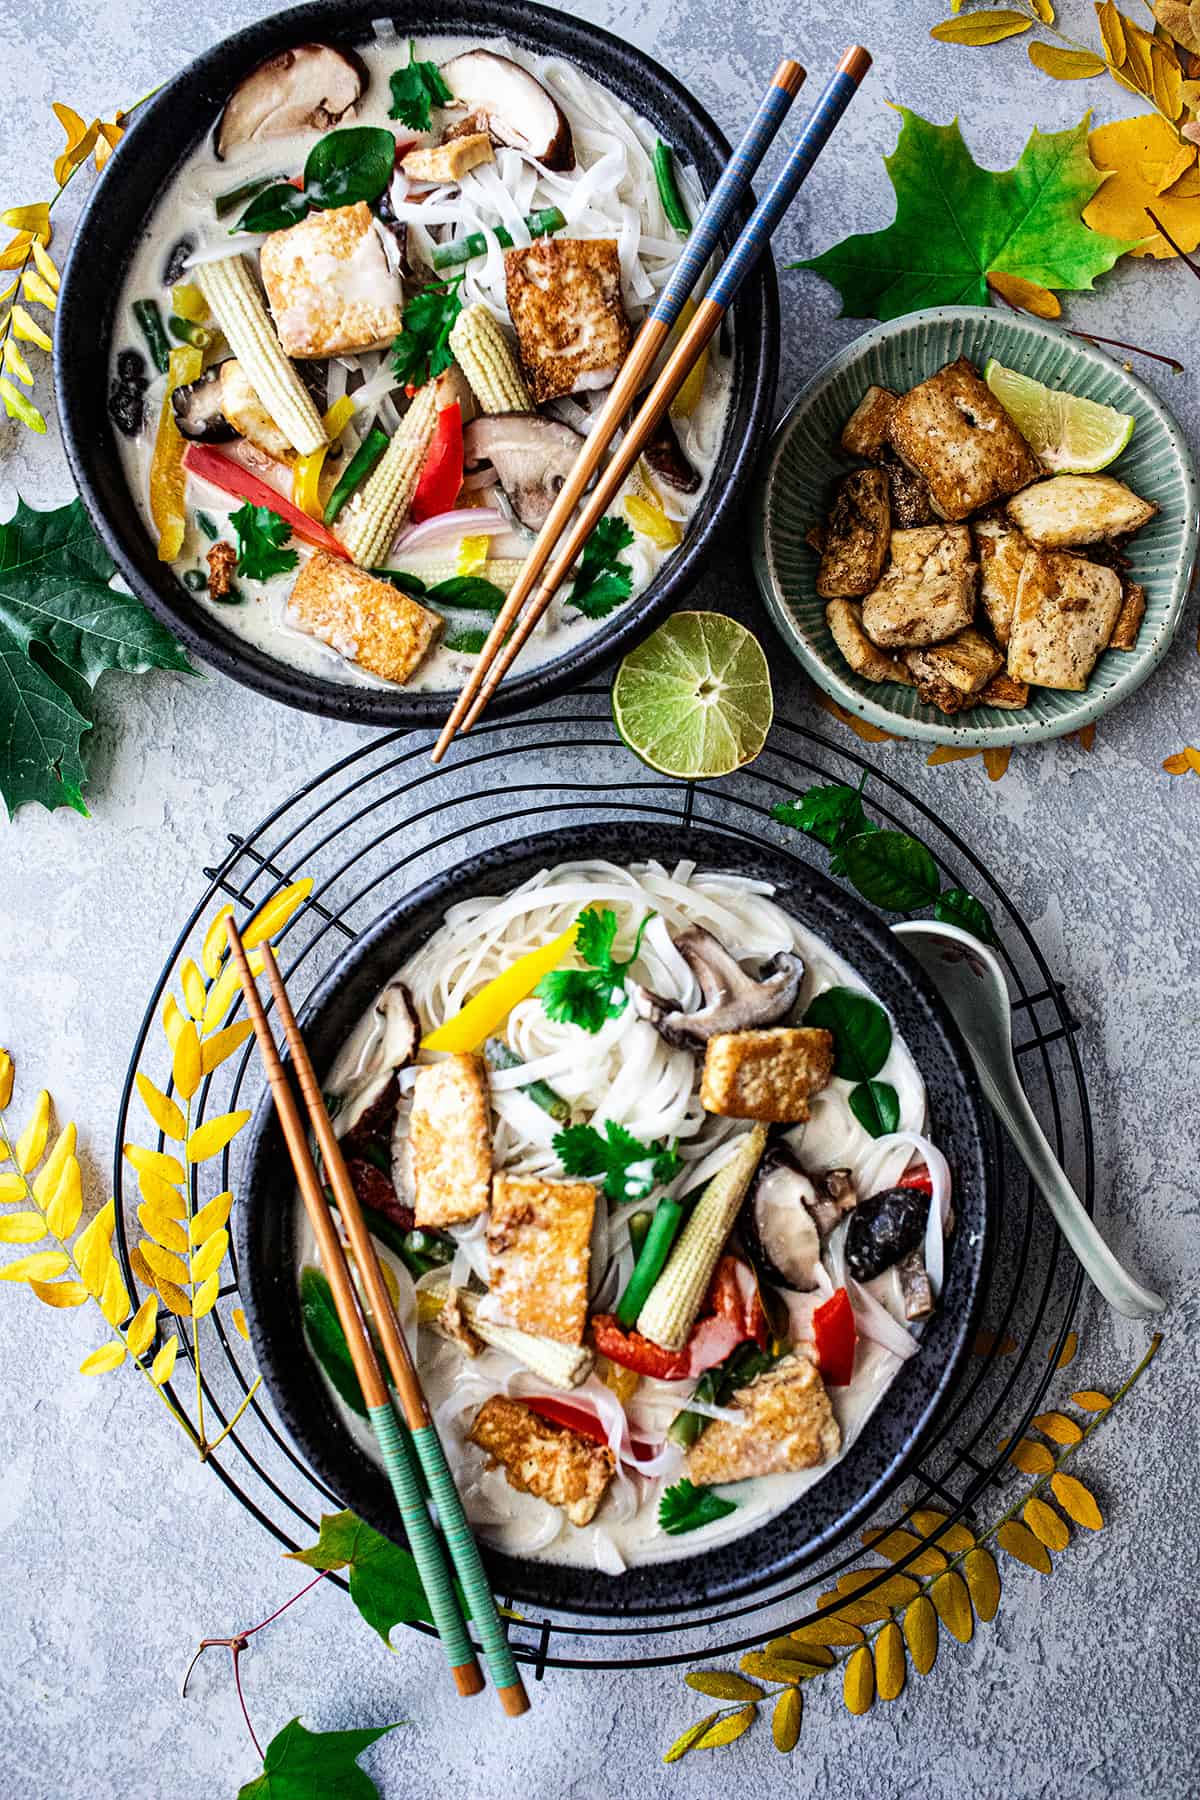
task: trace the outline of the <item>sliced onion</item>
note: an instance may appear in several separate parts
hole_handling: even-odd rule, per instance
[[[597,1527],[593,1534],[593,1541],[596,1566],[601,1572],[616,1576],[626,1572],[627,1565],[613,1537],[606,1531]]]
[[[479,508],[461,508],[437,515],[405,531],[395,541],[393,551],[412,550],[431,542],[439,542],[448,537],[471,535],[495,535],[508,529],[508,522],[498,510]]]
[[[829,1238],[826,1251],[830,1274],[835,1286],[845,1286],[850,1301],[859,1335],[879,1344],[902,1360],[907,1360],[917,1354],[919,1345],[906,1326],[898,1321],[879,1300],[849,1274],[845,1266],[844,1247],[847,1225],[844,1221]]]

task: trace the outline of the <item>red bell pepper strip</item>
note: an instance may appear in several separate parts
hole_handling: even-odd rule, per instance
[[[768,1340],[768,1326],[753,1269],[738,1257],[728,1254],[721,1257],[714,1272],[702,1311],[702,1317],[710,1314],[735,1326],[740,1333],[737,1341],[752,1340],[765,1352]]]
[[[602,1446],[608,1443],[607,1434],[596,1416],[586,1410],[567,1401],[545,1396],[522,1397],[522,1401],[529,1409],[550,1422],[571,1430]]]
[[[288,523],[296,537],[343,559],[349,560],[349,554],[335,536],[322,524],[294,506],[275,489],[239,464],[210,446],[192,442],[184,453],[184,465],[192,474],[233,497],[255,506],[264,506]]]
[[[410,517],[415,524],[451,510],[462,487],[464,467],[463,425],[460,405],[456,400],[439,411],[435,433],[422,469],[410,508]]]
[[[676,1352],[667,1351],[636,1331],[624,1332],[613,1315],[595,1315],[590,1323],[596,1350],[613,1362],[634,1370],[639,1374],[670,1381],[687,1379],[691,1373],[689,1348]]]
[[[923,1165],[921,1167],[905,1174],[896,1185],[901,1188],[923,1191],[928,1194],[932,1195],[932,1181],[928,1168]]]
[[[852,1379],[857,1337],[855,1321],[847,1289],[841,1286],[830,1299],[814,1311],[812,1319],[818,1364],[825,1382],[831,1386],[846,1386]]]

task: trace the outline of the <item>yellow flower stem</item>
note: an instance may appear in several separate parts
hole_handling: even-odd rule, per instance
[[[261,1383],[262,1377],[260,1373],[255,1378],[246,1395],[234,1414],[215,1440],[201,1448],[201,1460],[207,1459],[233,1430],[251,1402]]]
[[[200,1347],[200,1321],[194,1315],[196,1289],[193,1272],[193,1260],[196,1248],[192,1242],[190,1224],[197,1210],[195,1190],[200,1177],[196,1173],[194,1179],[188,1180],[188,1236],[187,1257],[189,1296],[193,1308],[192,1327],[192,1349],[195,1368],[198,1440],[202,1461],[212,1448],[205,1442],[204,1407]],[[192,1104],[190,1096],[186,1104],[184,1144],[190,1139],[192,1128]]]

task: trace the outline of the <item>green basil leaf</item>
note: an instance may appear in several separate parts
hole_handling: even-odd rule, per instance
[[[331,209],[379,198],[390,181],[394,172],[396,144],[391,132],[381,127],[353,127],[332,132],[319,139],[310,152],[304,168],[304,197],[310,206],[320,209]]]
[[[938,896],[941,884],[935,860],[927,847],[906,833],[884,830],[875,830],[850,837],[839,845],[841,869],[860,894],[872,904],[898,912],[909,912],[931,904]]]
[[[255,196],[232,229],[231,234],[240,232],[267,233],[288,228],[306,215],[309,209],[309,202],[306,195],[287,182],[270,186]]]
[[[861,1126],[873,1137],[881,1137],[897,1130],[900,1119],[899,1099],[895,1089],[889,1084],[872,1080],[860,1084],[851,1091],[849,1098],[850,1109]]]
[[[482,651],[489,635],[486,630],[477,628],[449,632],[442,638],[442,648],[456,653],[477,655]]]
[[[354,1413],[365,1419],[367,1410],[346,1340],[337,1314],[328,1280],[320,1270],[310,1266],[302,1271],[300,1283],[301,1311],[305,1334],[313,1354],[339,1396]]]
[[[435,605],[483,612],[493,615],[498,613],[504,602],[506,593],[495,584],[479,576],[458,576],[442,580],[427,590],[425,597]]]
[[[844,987],[832,987],[817,995],[805,1013],[805,1026],[822,1028],[833,1033],[835,1049],[835,1076],[857,1082],[866,1082],[879,1073],[889,1055],[892,1041],[892,1027],[887,1015],[877,1002],[856,990]]]
[[[370,573],[396,587],[410,598],[419,599],[427,594],[426,585],[420,578],[407,572],[380,567],[373,567]]]
[[[978,899],[962,888],[952,888],[940,893],[934,905],[934,919],[957,926],[989,945],[997,942],[996,934],[988,911]]]

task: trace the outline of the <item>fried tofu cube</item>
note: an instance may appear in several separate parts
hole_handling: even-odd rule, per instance
[[[1047,549],[1079,546],[1124,536],[1140,529],[1158,510],[1155,504],[1142,499],[1123,483],[1112,476],[1063,474],[1039,482],[1008,502],[1009,517],[1033,544]]]
[[[470,1441],[489,1454],[492,1466],[503,1466],[508,1484],[517,1492],[526,1492],[564,1510],[569,1521],[579,1528],[589,1523],[597,1512],[615,1472],[615,1458],[607,1445],[600,1445],[570,1429],[545,1419],[518,1401],[497,1394],[486,1400],[476,1415],[468,1434]]]
[[[862,628],[862,604],[848,599],[834,599],[826,607],[826,620],[836,645],[851,669],[865,680],[913,685],[913,679],[903,662],[876,647]]]
[[[715,1035],[708,1040],[700,1092],[701,1104],[706,1111],[721,1116],[770,1122],[800,1122],[808,1119],[810,1095],[826,1087],[832,1076],[834,1058],[832,1033],[811,1027],[776,1027]]]
[[[497,1174],[493,1182],[487,1237],[490,1271],[489,1290],[505,1320],[521,1330],[569,1344],[582,1344],[586,1320],[591,1235],[597,1194],[594,1184]]]
[[[1029,694],[1028,683],[1016,679],[1001,668],[980,691],[977,698],[980,705],[987,705],[1006,710],[1020,710],[1028,704]]]
[[[932,504],[928,485],[924,478],[890,455],[882,464],[888,479],[893,529],[909,529],[934,522],[936,517]]]
[[[839,480],[826,524],[824,543],[816,581],[817,593],[826,598],[866,595],[878,584],[890,550],[890,504],[887,477],[881,469],[858,469]]]
[[[402,171],[413,181],[440,185],[459,182],[462,176],[475,167],[494,161],[494,153],[490,138],[485,131],[458,135],[437,145],[419,147],[407,153],[401,160]]]
[[[488,1076],[483,1057],[473,1053],[454,1053],[436,1063],[417,1069],[412,1095],[408,1140],[415,1196],[415,1222],[418,1227],[439,1229],[477,1217],[489,1204],[493,1163]]]
[[[1026,486],[1044,472],[1038,458],[967,358],[961,357],[901,396],[888,426],[889,442],[904,462],[927,480],[936,512],[954,522]]]
[[[536,406],[563,395],[609,386],[628,352],[632,333],[622,300],[618,248],[616,239],[544,238],[505,253],[507,305],[518,336],[520,359],[528,390]]]
[[[1067,691],[1084,691],[1099,654],[1109,643],[1122,606],[1121,581],[1113,569],[1061,551],[1033,550],[1026,556],[1021,575],[1008,650],[1008,672],[1018,680]]]
[[[686,1476],[698,1486],[740,1481],[756,1476],[795,1471],[818,1465],[839,1453],[841,1433],[820,1373],[806,1354],[791,1352],[749,1384],[735,1391],[727,1404],[745,1414],[741,1423],[718,1419],[708,1426],[686,1456]]]
[[[868,636],[881,648],[905,648],[939,642],[968,626],[974,614],[977,566],[971,559],[971,536],[967,526],[930,525],[891,533],[891,562],[878,586],[863,601],[862,624]]]
[[[846,453],[870,461],[878,461],[886,448],[888,428],[899,397],[895,392],[882,386],[872,385],[868,389],[843,428],[840,440],[841,447]]]
[[[442,618],[392,586],[343,559],[318,550],[301,569],[291,593],[285,618],[289,626],[313,636],[372,673],[402,686],[421,663],[442,627]]]
[[[988,519],[974,526],[975,547],[980,569],[979,597],[997,642],[1002,649],[1008,644],[1021,569],[1030,545],[1020,532],[999,519]]]
[[[924,704],[933,705],[948,714],[954,714],[972,705],[984,687],[1004,667],[1004,658],[993,642],[974,627],[968,627],[949,641],[906,652],[905,661],[916,682],[919,697]]]
[[[391,270],[371,212],[365,201],[348,207],[314,211],[294,226],[271,234],[262,245],[260,259],[262,279],[284,353],[301,361],[389,347],[402,327],[402,296],[399,276]]]
[[[1146,609],[1146,601],[1144,587],[1128,580],[1123,584],[1122,605],[1108,647],[1112,649],[1135,650],[1141,625]]]

